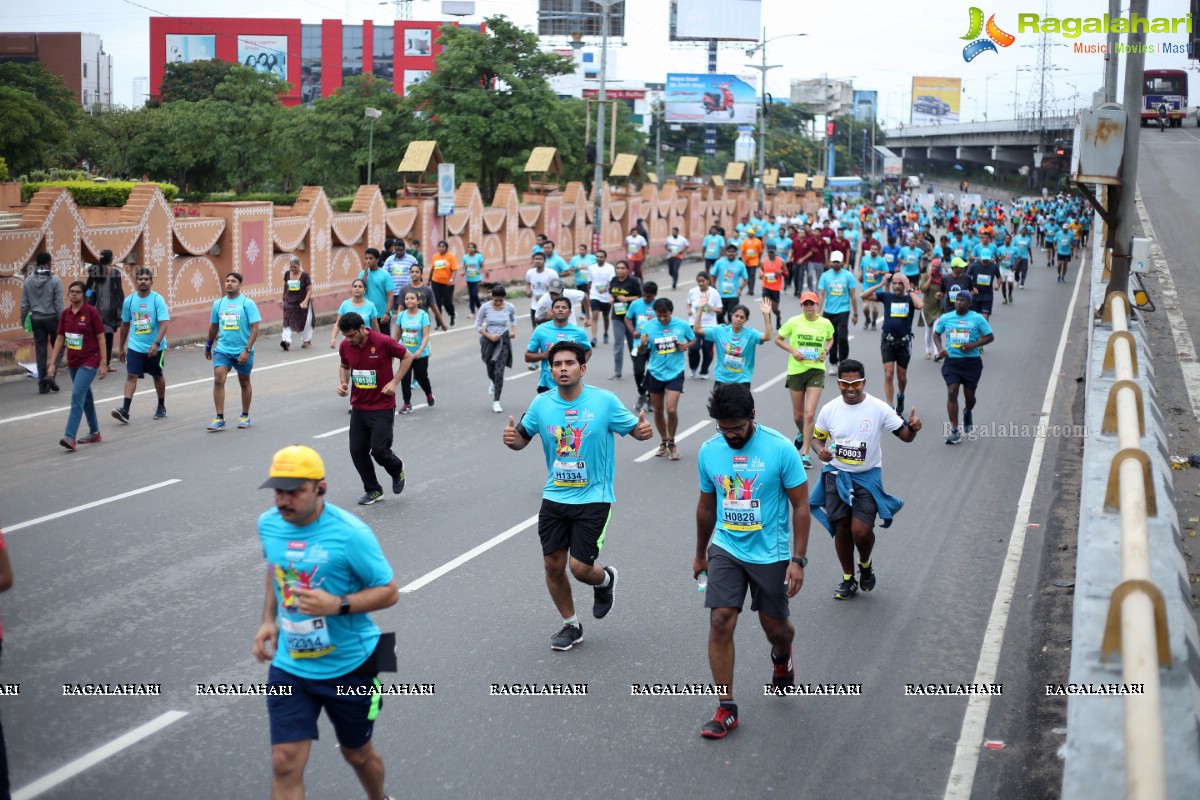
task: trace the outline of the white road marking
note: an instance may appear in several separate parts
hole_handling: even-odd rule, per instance
[[[344,426],[321,434],[314,435],[313,438],[318,439],[328,438],[348,431],[350,426]],[[412,410],[416,411],[424,408],[428,408],[428,404],[420,404],[412,406]]]
[[[705,427],[713,424],[711,420],[706,419],[699,422],[690,427],[681,433],[677,433],[675,440],[677,443]],[[636,463],[643,463],[655,457],[657,452],[657,445],[654,449],[634,459]]]
[[[18,790],[12,793],[13,800],[32,800],[87,769],[98,764],[143,739],[152,735],[186,716],[188,712],[170,711],[141,726],[111,741]]]
[[[751,391],[754,393],[761,393],[765,391],[780,382],[786,379],[788,373],[785,371],[756,388]]]
[[[1026,537],[1034,492],[1039,478],[1047,437],[1035,437],[1003,566],[988,621],[973,681],[976,685],[994,683]],[[990,705],[990,695],[972,695],[968,702],[943,800],[970,800]],[[1091,274],[1081,263],[1067,310],[1043,402],[1041,416],[1048,418],[1052,410],[1075,306],[1084,274]]]
[[[414,592],[419,589],[512,537],[537,524],[539,516],[536,514],[488,540],[404,586],[400,588],[400,593],[407,593]]]
[[[1179,364],[1194,417],[1200,417],[1200,361],[1186,322],[1180,311],[1180,299],[1167,262],[1158,243],[1139,190],[1136,194],[1136,207],[1144,232],[1151,240],[1151,256],[1158,279],[1171,333],[1175,346],[1176,360]]]
[[[170,479],[165,481],[85,504],[72,508],[9,526],[3,526],[4,530],[10,534],[15,531],[114,502],[181,482],[181,479]]]

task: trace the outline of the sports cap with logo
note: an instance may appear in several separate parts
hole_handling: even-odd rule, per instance
[[[273,457],[268,478],[259,488],[279,489],[286,491],[294,491],[307,482],[324,480],[326,474],[323,461],[317,452],[310,447],[298,445],[292,445],[279,450]]]

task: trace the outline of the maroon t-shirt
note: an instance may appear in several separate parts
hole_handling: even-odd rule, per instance
[[[827,252],[831,254],[832,252],[837,251],[842,252],[845,262],[848,266],[850,254],[850,244],[848,240],[840,237],[835,237],[828,242]]]
[[[403,359],[410,352],[397,341],[376,331],[370,331],[362,346],[358,348],[345,339],[341,343],[339,349],[342,367],[351,371],[351,407],[364,411],[391,410],[396,407],[395,394],[385,396],[380,389],[394,378],[395,373],[392,362],[393,358]]]
[[[64,347],[67,355],[67,364],[70,369],[77,369],[84,366],[96,368],[100,366],[100,338],[105,332],[104,325],[99,312],[95,307],[85,303],[78,312],[72,312],[69,304],[61,313],[56,335],[65,337]]]
[[[804,257],[804,263],[810,263],[817,262],[824,263],[827,245],[826,240],[818,234],[814,233],[803,240],[802,250],[808,252]]]

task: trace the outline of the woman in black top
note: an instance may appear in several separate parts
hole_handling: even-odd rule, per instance
[[[121,309],[124,299],[124,293],[121,273],[113,264],[113,255],[111,250],[105,249],[100,252],[99,262],[91,267],[86,285],[86,294],[88,302],[96,308],[100,315],[107,333],[105,359],[106,368],[111,370],[111,354],[114,335],[121,325]]]

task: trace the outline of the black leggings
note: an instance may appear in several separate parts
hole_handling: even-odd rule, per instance
[[[701,335],[693,345],[687,350],[689,367],[692,371],[699,367],[702,374],[708,375],[714,356],[714,343]]]
[[[432,288],[435,300],[439,309],[449,314],[451,324],[455,320],[454,299],[454,286],[451,284],[445,284],[434,282]]]
[[[850,316],[850,312],[843,312],[839,313],[827,313],[823,315],[834,325],[834,340],[829,352],[829,359],[831,364],[836,365],[849,356],[848,335],[848,323]]]
[[[479,281],[467,283],[469,298],[469,310],[472,315],[482,306],[479,296]]]
[[[405,404],[410,404],[412,395],[412,383],[414,378],[426,395],[432,395],[432,390],[428,375],[429,356],[414,359],[410,369],[401,380],[402,397]]]

